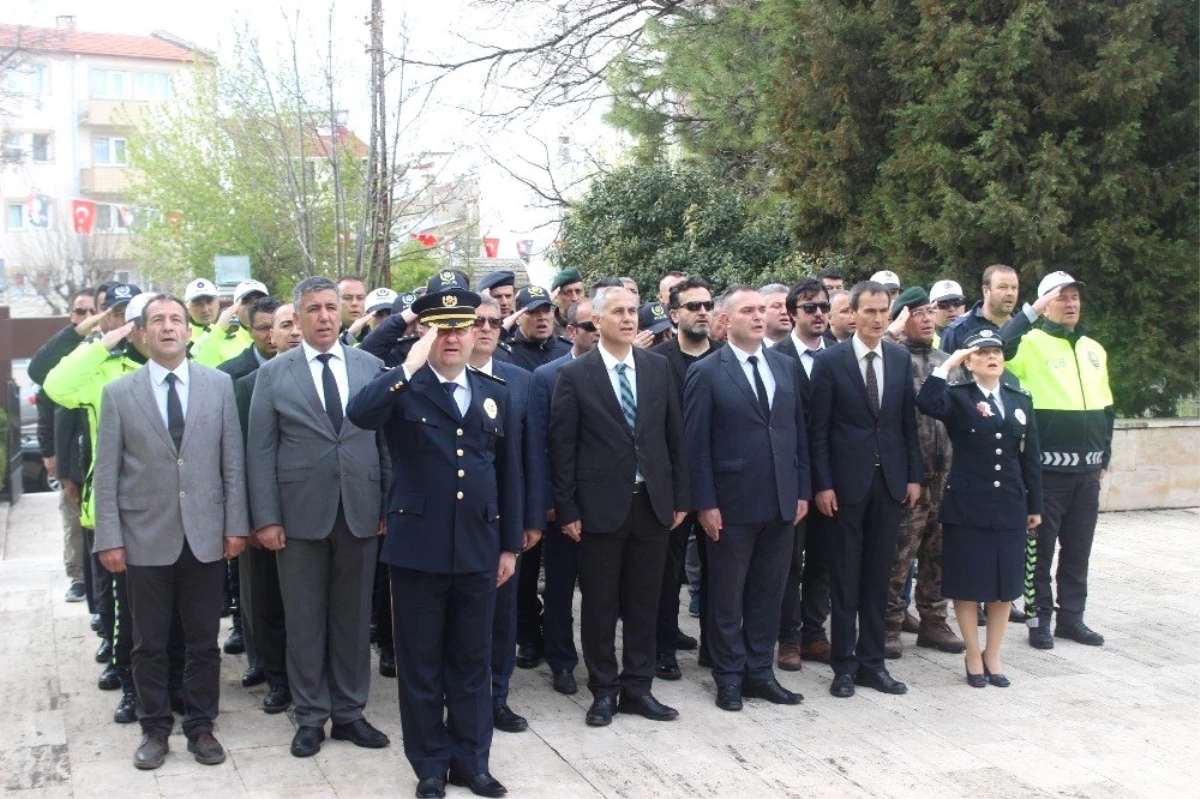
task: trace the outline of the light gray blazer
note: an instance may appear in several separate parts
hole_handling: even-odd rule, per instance
[[[250,407],[246,457],[252,519],[255,530],[274,524],[282,524],[286,536],[302,540],[324,540],[333,529],[340,500],[350,532],[360,539],[377,535],[380,518],[386,515],[385,490],[390,474],[390,463],[383,434],[359,428],[345,418],[336,435],[318,395],[303,347],[297,347],[268,361],[258,370]],[[356,348],[344,347],[350,398],[378,374],[383,361]]]
[[[177,453],[155,399],[149,369],[145,366],[107,385],[103,390],[94,474],[95,527],[95,552],[124,546],[129,566],[164,566],[176,563],[186,540],[197,560],[208,563],[223,558],[224,537],[246,536],[250,531],[245,497],[243,447],[232,384],[226,374],[189,361],[188,399],[183,439]]]

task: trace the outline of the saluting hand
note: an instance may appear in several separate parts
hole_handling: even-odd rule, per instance
[[[426,332],[412,347],[403,365],[410,379],[420,369],[424,366],[438,334],[438,328],[430,327]]]
[[[75,332],[82,338],[86,338],[100,323],[104,319],[110,315],[112,309],[108,309],[92,315],[83,320],[75,326]]]
[[[723,525],[721,513],[719,508],[700,510],[698,513],[698,519],[705,532],[713,542],[719,541],[720,535],[720,531]]]
[[[644,330],[637,333],[632,343],[634,347],[645,349],[649,348],[653,342],[654,338],[654,334],[648,330]]]
[[[247,540],[245,536],[228,536],[224,538],[224,559],[231,560],[237,557],[244,551]]]
[[[1049,304],[1058,296],[1063,286],[1059,286],[1038,299],[1033,303],[1032,307],[1039,315],[1044,313]]]
[[[908,306],[903,306],[895,319],[888,327],[886,331],[897,338],[903,330],[911,314]]]
[[[106,333],[101,340],[105,349],[111,350],[128,337],[134,329],[135,323],[130,321],[120,327]]]
[[[526,308],[521,308],[505,318],[502,323],[503,328],[507,331],[511,330],[514,325],[518,322],[521,316],[525,314],[527,310]]]
[[[510,552],[502,552],[500,555],[497,572],[497,587],[502,586],[506,581],[512,577],[515,572],[516,562],[516,556]]]
[[[978,351],[979,347],[973,347],[956,350],[943,365],[947,372],[952,371],[963,363],[968,356]]]

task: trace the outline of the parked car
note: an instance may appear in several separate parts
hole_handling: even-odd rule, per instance
[[[36,399],[39,388],[29,379],[27,371],[29,359],[17,359],[12,362],[12,376],[19,389],[20,423],[23,480],[25,492],[37,492],[58,490],[59,486],[57,479],[49,475],[44,465],[37,438],[37,414]]]

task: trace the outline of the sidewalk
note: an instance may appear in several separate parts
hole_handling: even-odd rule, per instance
[[[777,707],[752,699],[740,714],[715,708],[713,679],[695,665],[694,653],[681,653],[682,682],[656,682],[655,695],[681,711],[678,722],[660,724],[623,715],[601,730],[585,727],[586,691],[571,699],[552,692],[546,667],[514,674],[511,706],[529,719],[530,730],[518,735],[496,732],[491,769],[515,797],[922,797],[1013,797],[1179,797],[1196,795],[1200,766],[1195,747],[1200,738],[1200,510],[1104,514],[1092,559],[1089,623],[1108,638],[1106,647],[1094,649],[1062,641],[1049,653],[1028,648],[1023,627],[1010,625],[1005,667],[1013,688],[974,690],[965,686],[962,657],[917,648],[906,634],[904,658],[888,666],[911,690],[898,698],[864,690],[848,701],[829,697],[830,669],[808,663],[800,673],[779,673],[781,683],[807,697],[800,707]],[[290,715],[267,716],[257,709],[265,688],[241,689],[242,656],[224,658],[221,713],[215,732],[231,755],[221,767],[200,767],[187,753],[177,725],[166,766],[141,773],[130,762],[140,737],[137,725],[116,725],[110,719],[119,694],[96,690],[95,637],[84,604],[65,604],[57,497],[35,493],[0,511],[0,682],[9,720],[0,736],[0,773],[6,798],[69,797],[411,796],[416,782],[401,749],[395,682],[376,676],[366,716],[393,739],[390,749],[371,751],[328,740],[317,757],[298,761],[287,752],[295,726]],[[696,621],[681,613],[683,629],[696,634]],[[450,787],[447,796],[470,796],[467,790]]]

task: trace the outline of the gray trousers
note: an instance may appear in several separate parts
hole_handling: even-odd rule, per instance
[[[333,530],[326,538],[318,540],[287,539],[285,547],[276,554],[285,613],[287,637],[287,673],[298,725],[321,727],[331,717],[334,724],[346,724],[362,718],[370,687],[370,657],[369,628],[373,582],[378,544],[374,537],[358,539],[350,533],[340,508]]]
[[[87,553],[84,546],[79,504],[71,502],[65,491],[60,491],[60,511],[64,535],[64,569],[72,583],[84,583],[83,559]]]

